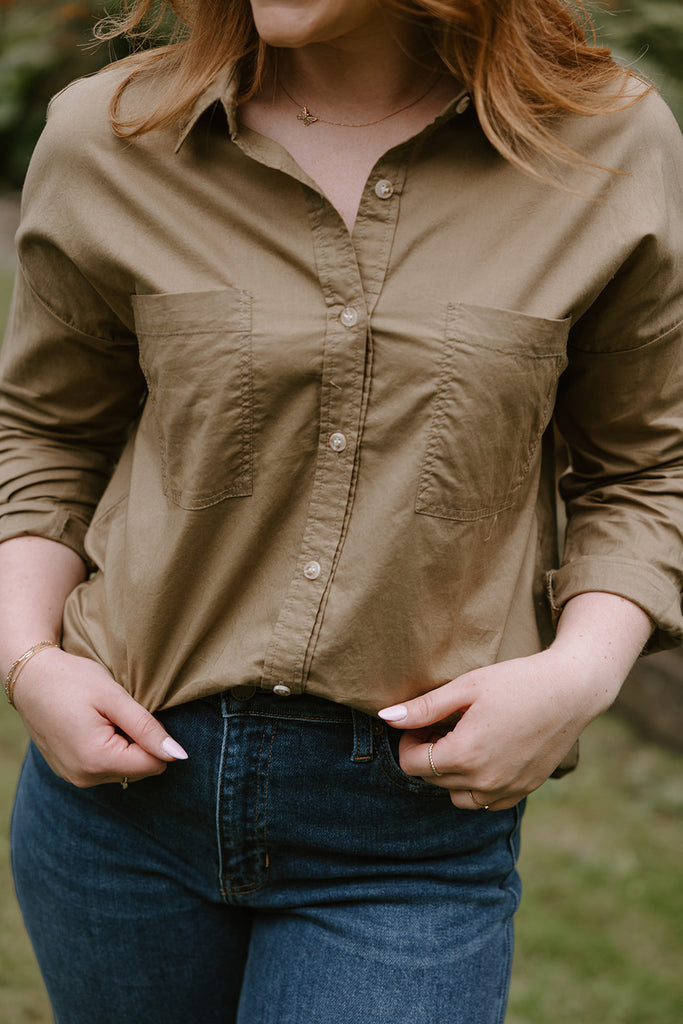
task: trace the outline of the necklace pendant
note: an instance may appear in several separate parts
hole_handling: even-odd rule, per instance
[[[317,117],[309,112],[306,106],[303,106],[301,110],[297,115],[297,119],[301,121],[307,127],[318,121]]]

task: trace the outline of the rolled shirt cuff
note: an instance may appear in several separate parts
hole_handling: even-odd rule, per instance
[[[639,606],[653,621],[655,628],[645,648],[646,654],[683,644],[683,617],[680,592],[671,579],[651,564],[630,559],[584,556],[568,562],[560,568],[546,573],[546,590],[556,624],[566,603],[578,594],[590,592],[606,592],[621,596]]]

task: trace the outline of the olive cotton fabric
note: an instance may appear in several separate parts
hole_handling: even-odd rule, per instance
[[[576,593],[610,591],[640,604],[656,623],[653,646],[682,640],[683,512],[680,134],[655,94],[616,114],[564,120],[558,127],[564,141],[597,163],[618,171],[571,175],[566,190],[539,182],[509,166],[484,139],[473,108],[462,95],[420,135],[384,155],[367,181],[353,236],[317,187],[280,146],[237,124],[234,78],[229,71],[206,91],[187,124],[130,141],[115,138],[107,119],[108,100],[124,72],[116,68],[73,85],[54,101],[26,183],[19,241],[20,273],[2,361],[0,404],[0,539],[32,532],[59,540],[84,555],[94,572],[67,600],[64,647],[102,662],[135,697],[153,710],[241,684],[309,692],[371,712],[430,689],[476,666],[536,652],[552,637],[552,616]],[[572,468],[561,484],[569,508],[566,548],[557,559],[553,412],[571,451]],[[125,94],[124,113],[142,109],[162,84],[136,83]]]

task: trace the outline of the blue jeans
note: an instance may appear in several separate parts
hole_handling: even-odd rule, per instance
[[[370,717],[316,698],[275,696],[243,689],[169,710],[158,716],[191,757],[170,766],[164,775],[123,787],[115,783],[81,791],[55,776],[32,746],[21,773],[12,825],[12,861],[19,900],[59,1024],[409,1024],[500,1024],[504,1017],[512,954],[512,919],[521,890],[516,868],[521,807],[499,813],[456,810],[443,790],[404,775],[397,762],[398,733]]]

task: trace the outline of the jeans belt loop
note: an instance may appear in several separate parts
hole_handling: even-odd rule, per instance
[[[358,763],[371,761],[373,757],[373,721],[371,717],[355,709],[351,709],[354,731],[354,745],[352,757],[352,761]]]

